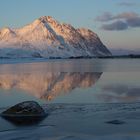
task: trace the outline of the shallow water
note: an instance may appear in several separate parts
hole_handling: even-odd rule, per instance
[[[118,105],[124,103],[134,103],[140,101],[140,59],[78,59],[74,60],[40,60],[39,62],[31,61],[31,60],[24,62],[19,60],[15,60],[1,61],[0,68],[0,111],[1,111],[8,107],[20,102],[29,100],[33,100],[37,101],[41,104],[55,104],[59,103],[64,104],[74,104],[72,105],[81,104],[97,104],[102,105],[102,103],[118,103],[114,105]],[[0,127],[0,132],[8,129],[13,129],[18,128],[0,117],[0,123],[2,124]]]
[[[0,107],[5,107],[10,106],[16,103],[27,100],[36,100],[42,103],[88,103],[121,102],[135,102],[140,100],[140,59],[81,59],[77,60],[52,60],[39,62],[19,63],[10,60],[10,64],[0,64]]]

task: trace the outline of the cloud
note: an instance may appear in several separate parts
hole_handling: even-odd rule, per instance
[[[140,27],[140,17],[136,17],[138,18],[130,18],[126,20],[129,26],[132,27]]]
[[[120,6],[126,6],[127,7],[136,6],[138,4],[131,2],[121,2],[117,4]]]
[[[101,16],[97,16],[95,19],[95,21],[104,22],[109,21],[113,19],[113,15],[111,13],[107,12],[103,13]]]
[[[126,30],[128,27],[127,23],[122,21],[116,21],[110,24],[103,24],[101,27],[101,29],[113,31],[111,30]]]
[[[134,12],[124,12],[122,13],[121,13],[117,15],[113,16],[112,20],[113,19],[129,19],[136,18],[140,17],[140,15]]]
[[[106,22],[118,19],[129,19],[140,18],[140,15],[134,12],[124,12],[116,15],[112,15],[112,14],[108,12],[105,12],[101,15],[96,17],[95,20],[95,21],[102,22]]]
[[[103,23],[101,27],[101,29],[113,31],[114,30],[118,31],[121,30],[125,30],[129,28],[131,28],[140,27],[140,15],[134,12],[125,12],[115,15],[110,14],[112,13],[107,12],[103,13],[101,16],[97,16],[95,20],[99,22]]]

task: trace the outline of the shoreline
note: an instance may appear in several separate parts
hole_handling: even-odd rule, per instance
[[[105,140],[112,140],[110,139],[123,140],[128,138],[131,140],[135,140],[140,139],[140,132],[139,128],[140,122],[140,118],[138,114],[140,113],[140,102],[136,102],[138,103],[122,103],[92,104],[60,104],[62,103],[56,104],[58,103],[52,104],[43,104],[42,107],[49,112],[49,116],[43,121],[38,125],[26,127],[12,127],[15,129],[10,129],[10,131],[6,131],[0,132],[0,136],[3,140],[14,139],[19,139],[22,137],[24,139],[32,139],[36,138],[37,140],[41,139],[60,140],[62,139],[67,140],[88,140],[92,139]],[[123,124],[110,124],[106,123],[106,121],[113,120],[116,119],[126,122]]]
[[[0,65],[3,64],[11,64],[22,63],[26,63],[41,62],[47,62],[60,61],[60,60],[64,61],[79,60],[86,59],[84,60],[94,59],[92,60],[96,60],[100,59],[98,60],[107,59],[113,59],[111,60],[116,59],[116,60],[119,59],[117,60],[122,59],[140,59],[140,55],[136,55],[129,57],[131,56],[126,55],[124,56],[108,56],[92,57],[79,57],[63,58],[29,58],[31,57],[27,58],[0,58]]]

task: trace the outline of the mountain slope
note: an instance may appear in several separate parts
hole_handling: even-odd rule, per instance
[[[76,29],[70,25],[68,24],[62,24],[57,21],[51,17],[49,16],[44,16],[36,20],[32,23],[23,27],[24,28],[15,29],[5,28],[0,30],[0,57],[8,57],[12,58],[23,57],[36,57],[53,58],[57,57],[61,58],[78,57],[86,57],[99,56],[101,55],[106,56],[111,55],[111,54],[107,48],[103,45],[99,38],[95,33],[90,30],[82,28],[83,29]]]

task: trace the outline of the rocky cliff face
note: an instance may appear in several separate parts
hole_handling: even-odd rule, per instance
[[[103,56],[107,56],[112,54],[109,51],[103,44],[95,33],[88,29],[80,28],[82,29],[76,29],[69,24],[62,24],[51,17],[49,16],[44,16],[36,20],[32,23],[23,27],[23,28],[16,29],[4,28],[0,30],[0,57],[8,57],[13,58],[22,57],[20,58],[27,57],[35,57],[54,58],[52,57],[61,58],[78,57],[82,57]]]

